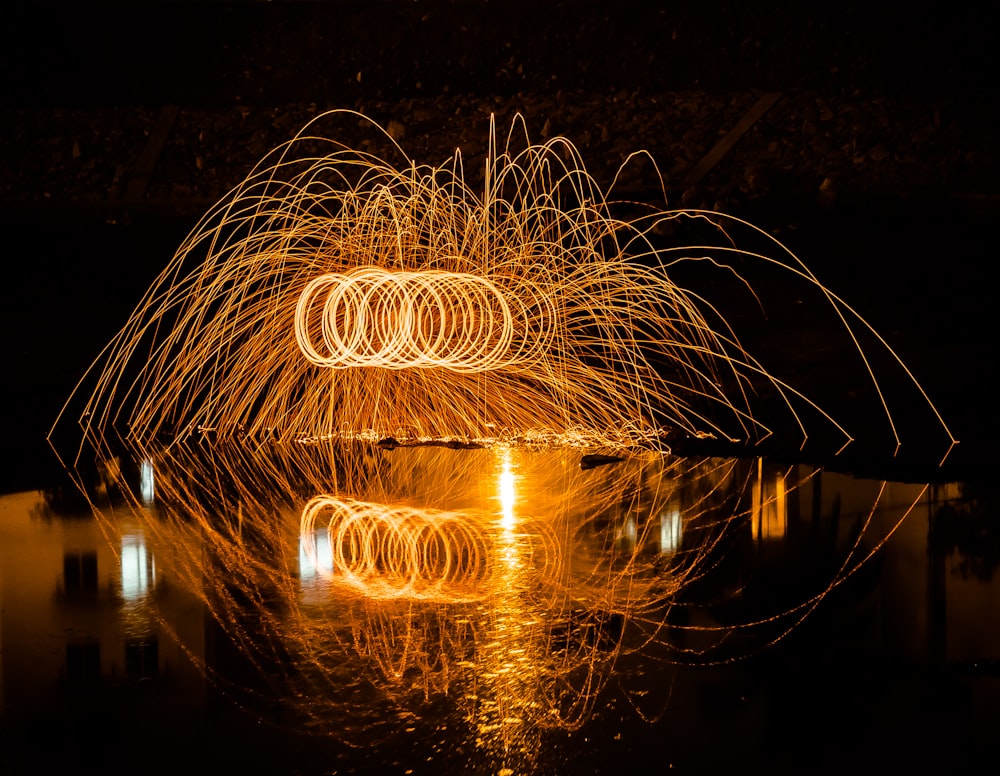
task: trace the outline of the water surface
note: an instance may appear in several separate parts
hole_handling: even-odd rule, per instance
[[[517,773],[615,772],[622,766],[701,772],[736,768],[793,772],[935,764],[952,772],[976,761],[1000,722],[1000,603],[987,501],[965,485],[880,482],[761,460],[687,459],[656,453],[583,461],[579,450],[478,449],[293,446],[255,453],[205,444],[193,451],[97,452],[74,470],[77,486],[6,494],[0,500],[0,575],[4,773],[84,766],[106,771],[234,768],[263,773],[436,772]]]

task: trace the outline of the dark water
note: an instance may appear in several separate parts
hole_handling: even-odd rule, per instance
[[[259,454],[209,446],[199,452],[85,453],[67,486],[0,496],[2,772],[206,772],[297,773],[612,773],[626,766],[648,771],[786,773],[929,769],[961,773],[989,754],[1000,722],[1000,590],[993,576],[1000,560],[992,499],[968,485],[881,482],[760,460],[686,459],[647,453],[588,469],[574,450],[404,448],[390,451],[363,445],[349,449],[281,447]]]

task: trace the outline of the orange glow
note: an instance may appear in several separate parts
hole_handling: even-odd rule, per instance
[[[725,314],[710,282],[702,291],[679,286],[680,267],[718,271],[757,303],[750,267],[780,272],[788,285],[804,286],[846,341],[898,445],[901,439],[874,363],[905,370],[953,447],[956,441],[920,386],[884,340],[779,241],[743,220],[716,212],[646,208],[616,201],[592,179],[567,139],[531,144],[519,118],[503,140],[491,122],[482,190],[467,185],[460,154],[440,166],[384,160],[338,143],[323,122],[369,122],[350,110],[323,114],[265,159],[199,222],[64,405],[56,424],[76,414],[85,438],[106,464],[105,492],[120,487],[156,547],[170,548],[170,568],[189,581],[217,623],[231,629],[256,604],[252,634],[234,633],[253,664],[289,666],[290,698],[304,699],[316,719],[335,695],[361,684],[405,705],[417,694],[456,697],[477,743],[504,762],[511,751],[538,752],[539,730],[583,726],[623,653],[653,645],[659,659],[712,660],[738,626],[742,635],[802,619],[800,606],[737,625],[666,616],[692,581],[712,572],[735,532],[762,540],[785,534],[787,518],[785,480],[743,470],[743,462],[674,459],[666,443],[673,433],[754,443],[780,433],[804,443],[817,426],[841,449],[854,439],[847,427],[744,345],[757,331],[741,314]],[[143,463],[139,493],[130,493],[107,441],[118,433]],[[692,224],[711,233],[706,244],[667,244],[668,232]],[[615,452],[616,465],[581,467],[583,451]],[[847,562],[830,587],[855,569]],[[137,549],[129,568],[145,569]]]
[[[137,479],[123,493],[138,525],[127,534],[143,540],[120,541],[123,594],[134,597],[143,625],[154,613],[158,596],[143,594],[163,574],[173,590],[193,593],[254,664],[287,671],[289,702],[310,720],[309,728],[349,738],[342,710],[349,707],[357,726],[384,720],[385,705],[372,703],[368,688],[351,697],[352,687],[371,688],[406,711],[432,697],[453,704],[469,728],[469,747],[499,763],[529,763],[546,728],[579,729],[588,719],[624,656],[651,648],[657,660],[733,659],[732,635],[774,637],[774,628],[790,628],[805,615],[801,605],[762,615],[759,621],[736,623],[668,616],[676,607],[702,607],[703,601],[684,598],[709,573],[748,520],[774,537],[767,509],[783,514],[788,497],[783,480],[740,461],[687,460],[660,453],[637,453],[596,468],[581,468],[581,452],[559,447],[452,450],[440,445],[385,450],[370,444],[178,445],[134,457],[150,461],[157,474],[156,510],[145,508]],[[810,607],[865,560],[859,552],[816,591],[803,591]],[[102,526],[115,526],[128,508],[93,506]],[[885,540],[873,528],[872,545]],[[253,632],[241,630],[249,614]]]
[[[372,598],[405,598],[444,601],[474,600],[482,595],[480,587],[488,576],[487,539],[472,516],[430,510],[343,500],[329,496],[318,496],[308,502],[302,512],[300,531],[313,569]],[[315,537],[317,520],[325,522],[326,544],[330,552],[329,564],[321,561]]]
[[[751,526],[753,539],[757,540],[780,539],[786,534],[788,520],[785,476],[777,473],[771,478],[765,479],[763,472],[763,462],[758,458],[758,471],[752,494]]]
[[[304,356],[315,365],[334,368],[377,367],[388,369],[435,368],[471,373],[501,370],[543,361],[552,337],[552,322],[538,316],[549,311],[543,296],[532,298],[530,287],[520,294],[504,294],[491,280],[471,274],[438,270],[403,272],[372,267],[351,270],[344,274],[327,274],[309,281],[296,305],[295,324],[296,340]],[[320,354],[313,342],[318,332],[328,355]],[[530,304],[518,304],[521,298],[527,298]]]

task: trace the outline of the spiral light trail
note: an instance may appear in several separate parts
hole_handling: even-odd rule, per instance
[[[456,372],[486,372],[541,362],[554,335],[551,316],[538,316],[546,310],[544,298],[536,297],[527,306],[517,294],[508,299],[489,279],[466,273],[431,270],[419,272],[390,271],[374,267],[353,270],[345,274],[325,274],[310,281],[300,295],[295,312],[295,337],[304,356],[315,365],[336,368],[380,367],[386,369],[441,368]],[[324,352],[318,351],[315,342],[323,342]]]

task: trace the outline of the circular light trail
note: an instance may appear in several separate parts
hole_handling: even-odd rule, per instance
[[[294,321],[296,340],[304,356],[315,365],[333,368],[379,367],[388,369],[441,368],[457,372],[484,372],[513,367],[542,359],[551,338],[551,319],[543,313],[549,308],[540,297],[531,298],[527,305],[519,296],[509,299],[491,280],[474,274],[441,270],[393,271],[367,266],[344,273],[327,273],[311,280],[298,298]],[[530,310],[535,316],[533,320],[526,318]]]

